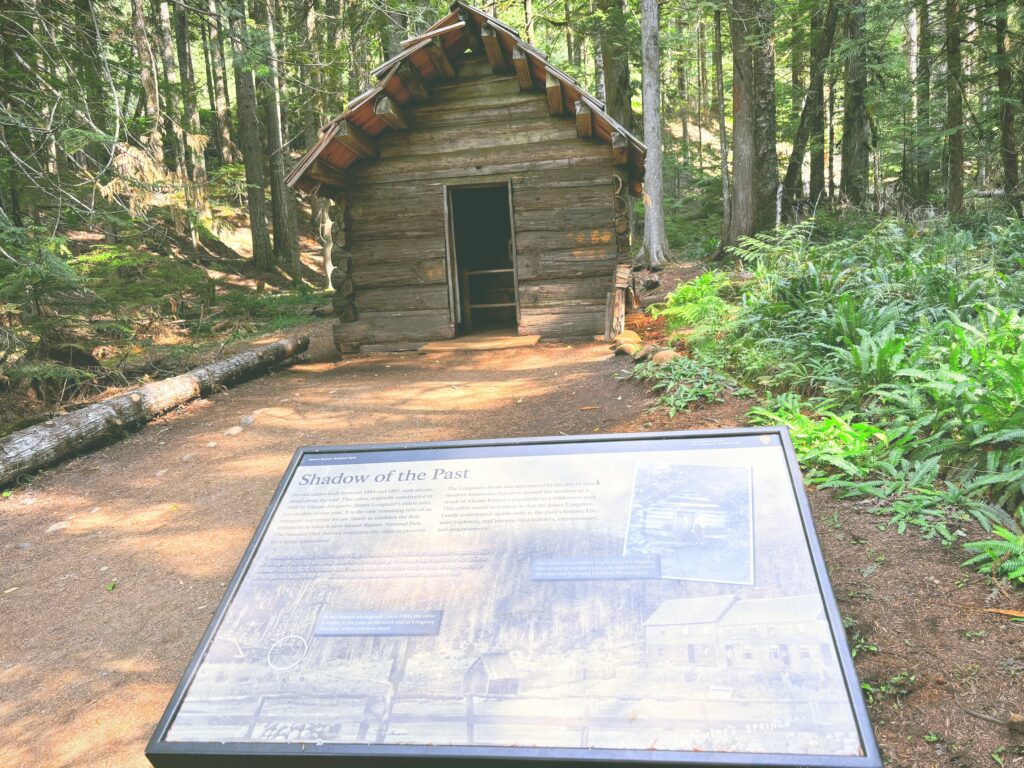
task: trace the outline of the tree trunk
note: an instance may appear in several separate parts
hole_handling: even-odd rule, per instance
[[[162,166],[164,162],[160,121],[160,99],[156,63],[147,32],[147,22],[143,6],[143,0],[132,0],[132,28],[135,46],[140,65],[140,79],[144,94],[147,123],[148,130],[141,140],[142,145],[146,148],[156,164]]]
[[[318,29],[317,0],[307,0],[304,22],[304,43],[308,58],[304,81],[308,86],[305,103],[304,118],[304,137],[307,150],[316,143],[324,116],[319,55],[320,47]],[[328,212],[329,201],[315,195],[311,202],[311,223],[317,235],[317,239],[321,247],[321,256],[326,290],[332,290],[332,256],[333,244],[331,234],[332,225]]]
[[[199,24],[201,48],[203,53],[205,85],[207,98],[207,104],[214,125],[211,137],[217,149],[218,156],[220,155],[219,132],[216,97],[214,87],[213,52],[209,38],[208,24],[205,20]]]
[[[865,93],[867,85],[867,73],[865,51],[865,36],[866,10],[863,5],[854,4],[847,13],[847,36],[850,43],[845,64],[843,120],[840,190],[841,195],[853,205],[861,205],[867,196],[869,164],[869,128],[866,109]]]
[[[703,134],[705,105],[707,101],[706,96],[707,87],[706,64],[705,58],[706,50],[702,10],[699,5],[697,9],[698,17],[696,26],[698,75],[697,82],[697,117],[698,143],[697,148],[699,169],[703,173]]]
[[[733,175],[729,225],[723,245],[735,245],[741,237],[773,228],[777,220],[778,173],[775,140],[776,131],[773,34],[774,6],[772,0],[732,0],[729,8],[733,58]]]
[[[835,101],[835,77],[830,75],[828,85],[828,113],[827,118],[828,140],[828,155],[827,159],[828,175],[828,195],[830,200],[834,200],[836,187],[835,180],[834,164],[835,146],[835,128],[834,123]]]
[[[658,0],[642,0],[641,7],[643,118],[645,143],[647,147],[644,184],[644,209],[645,223],[644,238],[634,262],[655,269],[661,267],[668,258],[669,252],[665,233],[663,187],[661,102],[661,63],[659,39],[659,13]]]
[[[202,130],[197,105],[196,90],[189,39],[188,16],[184,0],[175,0],[175,34],[178,60],[181,73],[183,115],[186,132],[186,148],[188,160],[191,202],[202,216],[209,216],[207,175],[204,152],[207,137]]]
[[[722,186],[723,214],[723,234],[728,232],[731,219],[730,208],[730,188],[728,154],[728,143],[725,116],[722,33],[721,8],[715,8],[714,13],[714,50],[713,57],[715,72],[715,88],[717,107],[720,161],[720,170]]]
[[[963,212],[964,202],[963,171],[964,159],[962,76],[961,35],[962,20],[959,0],[946,0],[945,8],[947,84],[947,108],[948,186],[947,194],[949,211],[954,216]]]
[[[230,119],[227,83],[224,61],[223,45],[221,33],[221,16],[216,0],[208,0],[208,28],[210,55],[211,59],[213,88],[215,100],[211,107],[214,113],[218,147],[221,163],[228,164],[234,162],[235,150],[230,133]]]
[[[608,113],[628,130],[633,130],[633,117],[631,103],[632,91],[629,70],[629,56],[626,23],[621,0],[598,0],[597,5],[605,17],[599,33],[605,89],[605,97]]]
[[[1010,43],[1008,27],[1008,0],[997,0],[995,12],[996,57],[995,61],[1000,102],[1000,143],[1003,172],[1003,187],[1006,197],[1020,214],[1020,209],[1017,187],[1019,180],[1018,162],[1016,150],[1015,119],[1015,109],[1009,49]]]
[[[173,167],[178,173],[182,182],[188,177],[186,166],[186,140],[181,118],[179,102],[180,79],[174,55],[171,30],[169,5],[167,0],[157,0],[157,15],[161,57],[165,76],[165,87],[161,90],[164,97],[164,119],[169,125],[169,130],[173,138]]]
[[[302,353],[308,348],[309,337],[285,339],[193,370],[188,373],[153,383],[101,402],[56,416],[48,422],[16,432],[0,441],[0,487],[10,484],[20,476],[72,457],[139,427],[159,415],[190,401],[263,372],[288,358]]]
[[[266,134],[266,146],[269,162],[273,232],[273,252],[275,262],[287,267],[295,284],[301,283],[301,262],[299,256],[294,192],[285,185],[285,150],[281,121],[280,83],[276,42],[276,21],[271,0],[256,0],[253,4],[253,20],[265,29],[265,42],[261,58],[267,74],[256,77],[256,84],[262,103]]]
[[[603,28],[594,38],[594,68],[595,88],[594,93],[598,100],[605,102],[606,98],[605,75],[603,66],[603,46],[602,42],[603,32]],[[592,17],[596,8],[595,0],[589,0],[589,9]]]
[[[918,49],[917,60],[915,90],[917,109],[917,116],[914,141],[915,153],[914,165],[916,178],[914,198],[920,202],[926,202],[930,193],[932,158],[930,147],[932,141],[930,119],[931,112],[930,97],[931,73],[931,32],[929,14],[929,0],[919,0],[917,4]]]
[[[234,68],[239,141],[244,163],[247,186],[247,195],[252,243],[253,264],[260,271],[270,271],[274,265],[274,258],[267,227],[264,192],[264,156],[257,113],[257,106],[252,71],[245,67],[249,51],[248,31],[243,0],[231,0],[227,3]]]
[[[802,193],[802,167],[808,141],[815,135],[820,139],[823,125],[823,94],[825,70],[831,51],[838,14],[838,2],[830,0],[825,12],[823,29],[812,31],[813,48],[811,58],[810,82],[802,107],[784,182],[783,209],[790,213],[793,206]],[[818,182],[823,186],[823,144],[818,142],[821,175]],[[812,148],[812,188],[814,173],[814,156]],[[813,204],[817,199],[812,189],[811,198]],[[820,32],[815,40],[814,31]]]
[[[304,44],[309,61],[305,68],[304,79],[306,86],[304,113],[304,141],[307,149],[311,148],[318,139],[319,131],[324,119],[324,111],[321,76],[320,45],[317,22],[317,0],[306,0],[306,12],[304,20]]]
[[[231,91],[229,84],[227,62],[225,53],[224,32],[225,28],[224,23],[226,17],[220,0],[211,0],[211,9],[218,31],[215,41],[222,79],[226,107],[229,111],[231,107]],[[232,151],[237,154],[237,150],[233,147]]]
[[[793,126],[798,122],[805,101],[803,81],[804,74],[805,36],[801,27],[802,15],[798,9],[794,14],[791,22],[790,57],[790,87],[791,91],[790,108],[790,121]]]
[[[823,199],[825,192],[824,80],[829,53],[820,61],[817,57],[822,48],[821,42],[825,34],[825,20],[829,14],[823,13],[820,6],[815,6],[811,16],[811,75],[807,97],[808,109],[808,141],[810,166],[809,181],[809,197],[811,205],[816,208]],[[820,66],[821,76],[815,80],[815,66]],[[834,38],[835,18],[833,18],[830,36]],[[828,47],[831,51],[831,41]]]
[[[681,155],[684,167],[688,164],[689,156],[688,124],[689,120],[688,107],[688,90],[686,61],[684,56],[678,55],[676,65],[677,97],[679,104],[679,115],[681,126]],[[681,42],[683,35],[681,12],[676,16],[675,27],[677,37]]]
[[[361,94],[365,88],[365,81],[368,76],[367,71],[367,55],[366,48],[368,41],[363,38],[362,29],[365,24],[366,13],[359,8],[359,0],[344,0],[344,27],[347,32],[347,46],[349,54],[349,73],[347,93],[349,101]]]

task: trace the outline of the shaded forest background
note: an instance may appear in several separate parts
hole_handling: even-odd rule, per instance
[[[370,85],[370,71],[449,11],[444,2],[392,0],[14,0],[0,8],[0,398],[14,394],[30,408],[5,409],[2,431],[42,412],[145,376],[178,370],[233,338],[304,321],[329,289],[330,220],[317,200],[297,198],[282,182],[296,157],[316,140],[320,126]],[[917,219],[948,214],[966,221],[980,210],[1013,216],[1020,206],[1016,117],[1021,95],[1020,19],[1007,1],[749,0],[656,3],[652,0],[517,0],[483,4],[607,103],[609,112],[649,144],[647,191],[633,222],[638,261],[656,264],[669,257],[719,256],[743,237],[831,210]]]

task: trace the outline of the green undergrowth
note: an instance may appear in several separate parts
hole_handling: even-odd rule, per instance
[[[702,391],[700,381],[741,381],[761,393],[761,404],[750,412],[751,423],[788,425],[810,482],[835,490],[840,496],[874,500],[868,507],[901,532],[909,528],[949,545],[964,544],[971,555],[966,564],[994,577],[1024,585],[1024,344],[1024,224],[1013,219],[956,226],[942,220],[916,227],[890,221],[853,220],[848,227],[831,220],[805,223],[745,241],[735,251],[735,269],[710,271],[677,288],[653,314],[665,316],[669,329],[690,348],[690,362],[657,373],[638,367],[637,376],[654,380],[670,408],[700,397],[679,394],[681,388]]]
[[[98,394],[111,386],[124,386],[141,377],[173,374],[199,363],[231,342],[310,321],[310,308],[323,301],[323,292],[307,289],[276,288],[241,272],[248,262],[211,263],[194,259],[169,246],[161,247],[147,242],[143,234],[124,227],[117,243],[56,237],[0,221],[0,320],[0,398],[5,416],[0,419],[0,434],[16,429],[60,406]]]

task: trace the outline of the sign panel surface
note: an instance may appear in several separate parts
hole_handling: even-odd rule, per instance
[[[161,755],[329,755],[391,758],[433,756],[738,764],[880,765],[785,433],[770,429],[605,438],[368,448],[300,449],[150,747],[149,758],[159,766]]]

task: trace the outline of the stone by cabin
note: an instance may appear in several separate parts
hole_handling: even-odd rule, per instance
[[[335,341],[342,352],[412,349],[430,340],[446,339],[483,330],[558,338],[592,336],[621,330],[629,249],[627,213],[630,195],[641,194],[645,146],[604,112],[604,107],[507,26],[475,8],[456,1],[450,14],[423,34],[403,42],[404,51],[375,70],[376,84],[323,128],[320,138],[288,176],[290,186],[331,200],[333,235]]]

